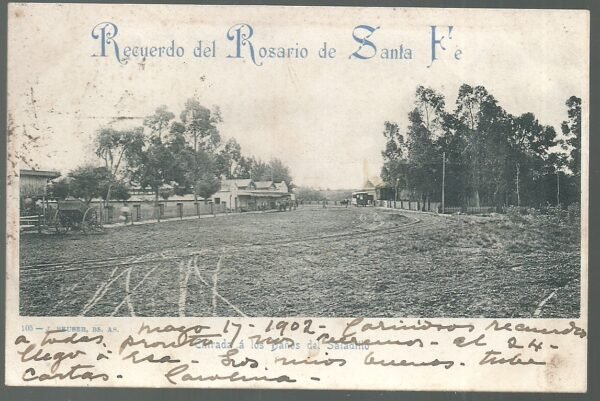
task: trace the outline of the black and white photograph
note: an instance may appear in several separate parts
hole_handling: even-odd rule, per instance
[[[18,156],[12,161],[18,175],[19,201],[19,314],[23,316],[135,317],[236,316],[551,318],[578,318],[581,311],[581,228],[582,160],[582,112],[586,107],[581,55],[586,49],[567,28],[552,33],[552,58],[534,41],[525,42],[526,29],[505,33],[511,40],[493,42],[496,32],[472,42],[461,27],[422,27],[396,41],[385,28],[359,24],[342,37],[344,60],[308,60],[308,52],[325,39],[300,34],[288,44],[280,31],[274,38],[247,23],[234,24],[214,40],[210,33],[190,46],[173,30],[144,39],[116,22],[89,21],[78,58],[10,72],[9,140]],[[14,53],[10,68],[24,58],[48,57],[64,39],[50,32],[31,52]],[[174,58],[186,48],[197,60],[152,57],[157,48],[135,47],[149,41]],[[313,57],[330,54],[327,42]],[[481,46],[491,47],[488,53],[475,52]],[[86,74],[70,72],[86,67]]]
[[[158,5],[44,4],[11,4],[8,9],[7,93],[6,382],[14,386],[384,390],[389,391],[492,391],[585,393],[588,340],[589,12],[569,10]]]

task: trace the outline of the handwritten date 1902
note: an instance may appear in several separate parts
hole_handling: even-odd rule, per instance
[[[306,319],[301,323],[294,321],[289,322],[284,320],[281,320],[276,322],[271,319],[265,329],[266,334],[272,330],[278,330],[280,335],[280,336],[284,336],[286,331],[291,332],[299,332],[301,331],[306,334],[316,334],[311,328],[313,322],[312,319]]]

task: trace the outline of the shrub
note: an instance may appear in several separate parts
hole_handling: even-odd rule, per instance
[[[559,207],[548,207],[547,212],[547,214],[551,221],[555,223],[559,224],[567,222],[568,216],[568,212],[565,210]]]
[[[516,206],[509,206],[505,208],[505,210],[506,214],[510,221],[514,222],[518,222],[521,223],[526,221],[521,215],[521,208]]]
[[[567,211],[568,219],[569,223],[574,223],[575,221],[579,221],[581,216],[580,205],[579,203],[574,203],[569,205]]]
[[[174,192],[171,188],[161,188],[159,191],[159,196],[163,198],[164,200],[168,200],[168,198],[172,196]]]

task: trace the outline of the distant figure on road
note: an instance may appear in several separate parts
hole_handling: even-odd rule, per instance
[[[128,203],[124,203],[124,204],[120,211],[121,216],[120,219],[121,220],[125,223],[123,224],[128,224],[131,213]]]

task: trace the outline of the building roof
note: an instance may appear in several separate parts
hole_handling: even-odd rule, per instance
[[[238,196],[264,197],[281,198],[288,196],[289,196],[289,194],[276,191],[259,190],[255,190],[253,191],[242,191],[238,192]]]
[[[363,189],[373,189],[382,185],[383,185],[383,182],[380,177],[374,176],[372,176],[367,179],[363,185]]]
[[[273,181],[256,181],[255,183],[256,189],[268,189],[272,187],[274,185]]]
[[[238,188],[245,188],[249,186],[253,183],[253,179],[226,179],[221,181],[221,188],[223,189],[227,188],[228,189],[231,185],[235,184]]]
[[[50,179],[56,178],[60,176],[60,172],[55,171],[41,170],[31,170],[21,169],[20,172],[20,176],[35,176],[44,177]]]
[[[283,182],[274,183],[276,189],[280,191],[285,190],[284,192],[287,192],[288,188],[286,183],[284,182],[286,181],[281,181]]]

